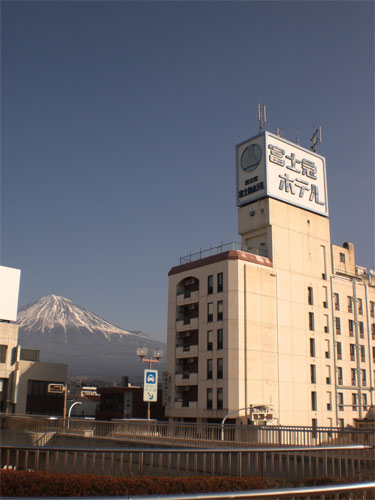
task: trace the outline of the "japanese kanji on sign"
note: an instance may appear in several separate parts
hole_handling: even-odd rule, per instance
[[[263,197],[272,197],[328,217],[328,204],[325,161],[323,157],[283,138],[265,131],[261,134],[238,145],[236,149],[237,155],[237,206],[243,206]]]

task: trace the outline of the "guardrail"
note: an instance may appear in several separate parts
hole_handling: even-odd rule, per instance
[[[75,448],[57,447],[11,446],[1,445],[1,466],[29,470],[81,474],[117,475],[124,476],[140,475],[157,476],[195,476],[214,475],[270,477],[283,479],[298,480],[315,477],[342,477],[369,480],[374,480],[375,462],[374,447],[360,446],[338,447],[271,448],[235,449],[181,449],[131,448]]]
[[[243,425],[225,425],[222,439],[221,428],[220,424],[194,424],[170,422],[138,421],[125,420],[118,422],[99,421],[74,418],[68,419],[31,416],[20,416],[5,414],[0,414],[0,428],[8,433],[20,431],[24,432],[45,433],[51,432],[77,434],[88,437],[110,438],[118,440],[122,439],[130,442],[160,444],[171,446],[212,447],[225,448],[229,446],[233,447],[270,446],[328,446],[360,444],[369,445],[375,445],[375,434],[372,429],[350,429],[322,427],[251,426]]]

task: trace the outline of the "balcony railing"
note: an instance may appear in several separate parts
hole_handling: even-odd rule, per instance
[[[180,256],[180,264],[183,264],[198,260],[218,254],[231,250],[238,250],[266,257],[267,255],[266,251],[255,247],[251,247],[245,246],[240,243],[232,241],[228,243],[223,243],[220,245],[203,250],[202,249],[198,252],[188,254],[184,256]]]

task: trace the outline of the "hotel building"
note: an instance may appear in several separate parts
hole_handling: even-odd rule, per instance
[[[169,381],[166,413],[169,419],[178,421],[217,422],[228,414],[237,421],[249,420],[256,424],[323,426],[346,426],[363,417],[374,403],[375,355],[375,278],[366,269],[356,264],[353,243],[345,243],[341,246],[331,245],[325,165],[324,157],[269,132],[265,132],[236,146],[238,229],[242,243],[222,246],[182,258],[180,264],[169,270],[168,315],[168,353],[167,366]]]

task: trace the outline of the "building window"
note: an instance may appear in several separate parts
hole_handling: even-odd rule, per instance
[[[367,370],[363,369],[361,371],[361,379],[362,385],[363,387],[367,386],[367,380],[366,371]]]
[[[341,263],[345,263],[345,254],[340,252],[340,261]]]
[[[314,314],[313,312],[309,312],[309,329],[310,331],[314,331],[315,327],[314,329]]]
[[[315,340],[314,338],[310,338],[310,355],[311,357],[315,357]]]
[[[207,389],[207,409],[212,409],[213,407],[213,400],[212,402],[213,396],[213,392],[212,388],[208,388],[210,389]]]
[[[213,275],[209,275],[208,278],[208,289],[207,294],[210,295],[208,294],[213,294]]]
[[[337,359],[340,360],[342,359],[342,346],[341,342],[337,342],[336,345],[337,355]]]
[[[325,351],[325,357],[326,359],[330,359],[330,342],[329,340],[325,340],[325,346],[326,344]]]
[[[344,425],[344,420],[345,419],[341,418],[337,420],[339,421],[339,427],[344,428],[345,424]]]
[[[217,350],[219,350],[223,349],[223,329],[218,329],[217,332]]]
[[[221,272],[217,274],[217,291],[218,293],[223,291],[223,273]]]
[[[223,377],[223,358],[218,358],[217,361],[217,379],[222,379]]]
[[[341,335],[341,321],[339,317],[336,317],[335,320],[335,325],[336,333],[337,335]]]
[[[363,315],[363,302],[362,298],[358,298],[358,313],[361,315]]]
[[[317,438],[317,434],[316,430],[318,425],[318,420],[315,418],[313,418],[312,421],[312,426],[313,430],[311,435],[313,439],[315,439]]]
[[[351,361],[355,361],[355,344],[350,344],[350,359]]]
[[[375,362],[375,346],[372,347],[373,359],[374,364]],[[375,380],[375,377],[374,378]]]
[[[208,351],[212,351],[213,349],[213,332],[214,331],[211,330],[207,331],[207,349]]]
[[[365,347],[364,345],[360,345],[360,350],[361,362],[365,362],[366,360],[365,351]]]
[[[6,363],[7,345],[0,345],[0,363]]]
[[[373,317],[375,316],[375,303],[374,301],[370,301],[370,316]]]
[[[222,321],[223,319],[223,301],[218,301],[217,304],[217,319],[218,321]]]
[[[371,328],[371,334],[372,340],[375,340],[375,323],[372,323]]]
[[[348,312],[351,313],[353,312],[353,297],[351,296],[349,296],[347,297],[348,301]]]
[[[308,287],[308,303],[309,305],[313,305],[313,289],[312,287]]]
[[[329,317],[328,315],[324,315],[324,322],[325,320],[324,331],[325,333],[329,333]]]
[[[218,388],[217,391],[217,409],[223,409],[223,388]]]
[[[328,308],[328,290],[326,286],[323,286],[323,298],[324,298],[323,302],[323,306],[324,308]]]
[[[354,335],[354,321],[350,319],[348,320],[349,326],[349,334],[352,338]]]
[[[367,394],[362,394],[362,400],[363,410],[367,410],[368,407],[367,402]]]
[[[351,371],[351,384],[352,386],[356,386],[356,369],[352,368]]]
[[[364,324],[361,320],[359,323],[359,328],[360,338],[362,338],[363,340],[364,336]]]
[[[331,384],[331,369],[330,365],[326,365],[326,384],[329,385]]]
[[[321,245],[322,259],[323,268],[322,277],[323,280],[327,280],[327,273],[326,256],[326,247],[323,245]]]
[[[311,407],[312,411],[317,411],[317,393],[314,391],[312,391],[311,394]]]
[[[331,411],[332,409],[332,394],[331,392],[327,392],[327,410]]]
[[[343,371],[342,367],[338,367],[337,370],[337,381],[338,385],[343,385]]]
[[[212,379],[213,377],[213,361],[212,359],[208,359],[207,362],[207,379]]]
[[[209,322],[213,322],[213,303],[208,303],[207,306],[207,321]]]
[[[358,409],[358,397],[357,393],[352,393],[352,410],[355,411]]]
[[[334,293],[334,309],[336,310],[340,310],[339,294],[338,293]]]
[[[316,365],[310,365],[310,376],[311,382],[312,384],[316,384]]]
[[[48,382],[46,381],[34,380],[28,380],[27,394],[30,395],[34,396],[38,396],[47,395],[48,393]]]
[[[337,394],[338,400],[338,406],[340,411],[343,411],[344,409],[344,395],[343,393],[339,393]]]

